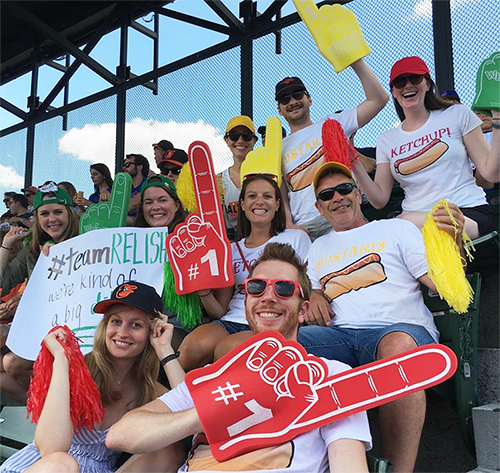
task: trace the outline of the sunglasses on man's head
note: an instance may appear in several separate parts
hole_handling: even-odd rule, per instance
[[[248,142],[252,140],[254,138],[254,134],[252,132],[248,131],[241,132],[235,131],[229,131],[227,135],[233,142],[237,142],[241,136],[243,140]]]
[[[292,298],[298,289],[300,295],[304,300],[304,294],[299,282],[288,280],[274,280],[255,278],[250,278],[245,280],[245,288],[246,294],[253,296],[260,296],[264,294],[270,284],[271,284],[276,295],[281,298]]]
[[[423,75],[411,74],[409,75],[404,75],[396,77],[393,81],[391,85],[397,89],[402,89],[407,83],[410,80],[411,84],[416,85],[420,84],[423,80],[425,76]]]
[[[137,163],[133,162],[127,162],[123,164],[123,168],[127,168],[131,166],[131,165],[135,165]]]
[[[335,192],[337,192],[343,196],[347,195],[352,192],[356,185],[349,183],[344,183],[334,187],[325,189],[318,193],[317,198],[322,201],[327,201],[331,200],[334,196]]]
[[[281,96],[278,100],[279,104],[283,105],[287,105],[290,101],[292,97],[296,100],[302,100],[302,99],[306,93],[306,91],[304,90],[298,90],[300,91],[295,91],[291,93]]]

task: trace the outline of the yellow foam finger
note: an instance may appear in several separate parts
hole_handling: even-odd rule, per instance
[[[266,124],[266,142],[265,146],[256,149],[248,153],[241,166],[240,173],[240,178],[242,185],[245,178],[250,175],[259,174],[264,174],[272,176],[279,186],[281,186],[281,163],[282,141],[282,129],[280,120],[276,117],[269,117]]]
[[[314,39],[320,52],[333,66],[336,72],[340,72],[356,61],[368,55],[371,51],[362,33],[358,22],[353,12],[341,5],[324,5],[318,10],[313,0],[293,0],[298,12]]]

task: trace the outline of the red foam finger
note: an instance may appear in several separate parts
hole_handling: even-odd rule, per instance
[[[263,342],[258,344],[254,349],[250,355],[247,362],[247,366],[252,370],[256,371],[261,369],[264,365],[268,363],[271,358],[281,349],[281,344],[279,344],[277,340],[266,340]]]
[[[172,235],[168,240],[168,247],[171,251],[173,253],[179,258],[183,258],[187,255],[187,251],[184,247],[181,241],[177,235]],[[173,259],[170,256],[169,259]]]
[[[184,227],[177,232],[177,236],[181,243],[183,245],[187,252],[193,252],[196,247],[195,243],[193,241],[187,227]]]
[[[203,221],[207,221],[211,223],[217,233],[221,235],[225,233],[225,228],[222,211],[219,199],[219,193],[211,156],[210,150],[207,144],[199,141],[191,143],[189,150],[189,157],[198,207]]]
[[[302,354],[297,350],[290,347],[285,347],[278,352],[263,366],[262,373],[263,379],[268,382],[272,382],[277,381],[280,377],[284,376],[290,366],[299,361],[303,360]]]

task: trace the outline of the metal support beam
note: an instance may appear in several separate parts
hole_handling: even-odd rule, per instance
[[[0,98],[0,107],[6,110],[24,121],[27,117],[27,113],[8,101],[4,99]]]
[[[229,27],[183,13],[172,10],[156,5],[152,4],[148,4],[148,8],[155,12],[164,16],[207,29],[224,34],[229,35],[233,33],[233,30]],[[234,31],[240,31],[238,29]]]
[[[134,20],[131,23],[131,27],[137,31],[152,39],[156,39],[157,35],[155,31],[151,30],[150,29]]]
[[[434,44],[434,59],[436,75],[436,83],[439,90],[454,89],[454,79],[453,56],[451,26],[451,17],[450,0],[432,0]]]
[[[125,148],[125,134],[126,112],[126,90],[123,89],[118,92],[117,97],[116,128],[115,168],[115,172],[121,171],[124,158]],[[120,15],[121,19],[120,44],[120,62],[117,68],[117,78],[120,83],[125,83],[130,77],[130,66],[127,66],[128,60],[128,27],[130,22],[130,18],[126,6],[122,3]]]
[[[63,105],[64,107],[68,105],[69,101],[69,81],[67,81],[64,87],[64,92]],[[62,117],[63,119],[62,127],[63,131],[67,131],[68,123],[68,114],[64,113]],[[66,53],[65,64],[67,69],[69,69],[70,65],[70,55]]]
[[[159,14],[155,12],[154,23],[154,29],[156,37],[153,41],[153,71],[157,71],[159,64],[159,27],[160,23],[159,18]],[[155,88],[153,91],[153,95],[158,95],[158,75],[153,79],[153,83]]]
[[[32,65],[31,90],[31,94],[28,99],[29,116],[34,116],[39,103],[39,99],[37,95],[39,70],[40,64],[40,42],[38,39],[32,55]],[[26,187],[31,185],[33,178],[34,147],[35,137],[35,124],[31,123],[27,130],[27,141],[25,161],[25,185]]]
[[[71,103],[66,107],[60,107],[55,111],[29,118],[30,122],[39,123],[62,114],[85,106],[115,95],[121,90],[127,90],[167,74],[178,70],[231,49],[240,45],[240,38],[233,38],[215,45],[161,67],[156,71],[151,71],[128,81],[128,82],[106,89]],[[27,127],[27,122],[14,125],[0,131],[0,137],[6,136]]]
[[[40,106],[40,110],[44,111],[53,101],[75,73],[83,62],[80,58],[76,58],[70,66],[69,66],[67,71],[61,79],[57,83]],[[92,37],[83,50],[84,53],[88,55],[98,43],[112,22],[116,20],[116,16],[117,6],[110,13],[106,19]],[[69,65],[68,59],[65,64]]]
[[[61,72],[66,73],[67,71],[67,67],[60,64],[52,60],[46,58],[42,58],[42,62],[44,65],[48,65],[48,66]]]
[[[275,15],[279,14],[281,17],[281,10],[288,0],[275,0],[256,20],[256,22],[266,22],[272,19]]]
[[[241,42],[241,114],[253,117],[253,40],[248,37]]]
[[[103,66],[86,54],[56,31],[38,18],[18,3],[14,2],[7,2],[9,5],[2,5],[3,8],[7,8],[9,12],[41,33],[46,37],[50,39],[62,47],[76,58],[80,59],[82,62],[94,72],[110,83],[115,84],[115,78],[113,74]]]
[[[243,25],[222,2],[221,0],[205,0],[205,2],[233,31],[239,31],[243,30]]]

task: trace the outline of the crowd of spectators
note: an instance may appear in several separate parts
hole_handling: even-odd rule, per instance
[[[310,297],[301,299],[306,308],[297,319],[308,323],[293,335],[310,353],[356,366],[397,354],[417,346],[439,340],[431,313],[424,306],[419,282],[436,289],[428,276],[420,227],[435,202],[444,197],[449,198],[452,217],[442,208],[433,214],[438,227],[456,237],[464,227],[473,239],[494,230],[493,219],[484,191],[500,180],[500,112],[492,110],[490,115],[475,114],[450,91],[440,96],[423,59],[409,56],[397,62],[391,70],[390,89],[401,125],[380,135],[375,149],[359,149],[351,168],[326,161],[321,129],[328,118],[337,121],[352,142],[356,131],[372,120],[388,102],[388,95],[366,62],[359,60],[351,65],[367,97],[355,107],[334,113],[315,123],[311,119],[312,98],[301,78],[287,77],[276,84],[275,97],[279,113],[291,128],[288,137],[283,129],[282,167],[283,183],[280,188],[274,175],[240,175],[243,163],[258,141],[252,118],[242,115],[231,118],[223,136],[232,156],[232,164],[218,176],[223,211],[231,246],[235,286],[223,289],[208,289],[197,292],[206,322],[192,330],[182,326],[175,314],[168,311],[158,295],[152,298],[161,306],[162,318],[150,327],[151,307],[135,304],[145,329],[134,360],[141,355],[150,332],[166,343],[152,342],[163,368],[173,360],[178,374],[166,373],[170,388],[181,383],[184,372],[210,364],[254,333],[252,316],[264,327],[284,331],[279,321],[288,313],[283,300],[300,296],[294,291],[291,295],[281,296],[276,282],[284,280],[278,269],[268,271],[263,292],[252,296],[272,299],[259,311],[249,313],[246,283],[269,245],[287,243],[301,263],[309,261],[308,273],[313,289]],[[33,363],[14,354],[5,346],[5,337],[38,256],[50,252],[50,246],[78,235],[78,217],[91,206],[111,199],[114,177],[107,166],[98,162],[89,166],[95,192],[86,197],[68,181],[57,183],[51,181],[4,194],[5,213],[0,217],[1,240],[0,265],[2,337],[1,390],[20,402],[25,402]],[[170,234],[187,216],[176,190],[176,181],[189,156],[166,139],[152,145],[157,174],[150,168],[149,158],[137,153],[126,154],[121,171],[130,175],[132,181],[127,226],[168,228]],[[414,470],[425,411],[425,395],[418,393],[380,409],[384,454],[391,460],[395,472]],[[183,391],[157,402],[151,393],[138,403],[119,387],[116,397],[104,404],[110,419],[98,428],[104,432],[130,410],[153,400],[153,411],[165,414],[184,409],[179,397]],[[376,209],[385,207],[396,179],[405,192],[400,218],[368,223],[361,210],[363,195]],[[144,460],[149,467],[166,453],[178,467],[179,443],[145,440],[149,453],[163,453],[133,460],[123,471],[133,471]],[[127,415],[115,430],[109,446],[136,454],[143,448],[123,439],[131,431]],[[49,430],[45,421],[37,432],[35,462],[49,463],[41,433]],[[121,357],[108,347],[118,385],[131,367],[115,361]],[[61,331],[44,340],[57,361],[64,358],[55,341],[66,337]],[[128,312],[112,319],[104,309],[103,334],[114,320],[127,325],[131,316]],[[49,454],[74,448],[72,434],[55,447],[49,442]],[[373,273],[364,275],[358,269],[369,245]],[[359,433],[354,464],[359,467],[357,452],[371,441]],[[10,462],[13,471],[24,471],[30,464]],[[56,457],[72,472],[72,459]],[[132,338],[117,341],[124,346],[136,344]],[[129,418],[147,424],[147,415]],[[66,415],[60,422],[72,431]],[[103,448],[105,435],[98,441],[90,440]],[[81,469],[82,459],[71,451]],[[157,386],[156,396],[167,390]],[[259,128],[263,143],[266,130]],[[322,455],[330,456],[328,444]],[[59,378],[68,376],[63,367]],[[153,431],[164,432],[155,424]],[[132,383],[133,394],[139,388]]]

